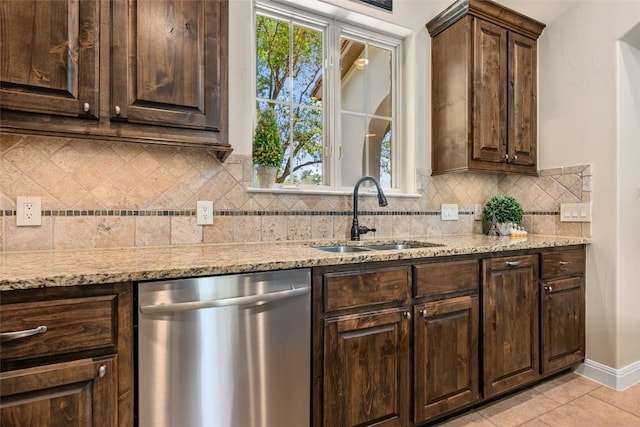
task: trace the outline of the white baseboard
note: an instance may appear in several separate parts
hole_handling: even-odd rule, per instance
[[[634,385],[640,382],[640,360],[620,369],[615,369],[591,360],[587,360],[574,371],[578,374],[600,383],[611,388],[621,391]]]

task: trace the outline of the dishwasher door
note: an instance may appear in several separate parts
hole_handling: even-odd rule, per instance
[[[139,427],[304,427],[310,425],[310,269],[291,270],[220,276],[160,282],[147,282],[138,284],[137,370],[138,374],[137,403],[137,418]]]

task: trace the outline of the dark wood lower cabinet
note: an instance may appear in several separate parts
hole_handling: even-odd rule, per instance
[[[0,330],[3,340],[0,355],[0,425],[15,427],[73,427],[77,426],[130,427],[134,425],[133,402],[133,304],[131,283],[108,284],[4,291],[0,303]]]
[[[550,373],[580,362],[584,359],[585,351],[585,286],[583,277],[572,277],[541,283],[541,292],[542,373]]]
[[[327,427],[372,425],[379,426],[409,426],[410,370],[409,345],[410,317],[408,309],[400,308],[338,317],[325,320],[324,367],[324,410],[323,425]]]
[[[523,385],[540,378],[539,361],[539,313],[537,277],[537,255],[518,256],[493,258],[483,261],[483,363],[484,397],[490,397]]]
[[[414,422],[420,423],[472,403],[479,399],[478,333],[478,297],[474,295],[429,302],[415,307],[414,328]]]
[[[118,398],[116,355],[100,360],[85,359],[0,373],[0,425],[18,427],[47,426],[84,427],[90,426],[113,427],[118,426],[117,407],[114,403]]]
[[[487,255],[451,257],[444,260],[427,259],[322,267],[313,269],[314,350],[313,369],[314,381],[312,427],[421,426],[438,422],[449,415],[532,384],[546,377],[578,365],[585,358],[585,246],[572,246]]]

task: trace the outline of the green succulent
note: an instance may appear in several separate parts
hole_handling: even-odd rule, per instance
[[[484,207],[482,214],[484,219],[490,223],[494,221],[497,223],[512,223],[519,224],[522,220],[523,214],[523,210],[519,202],[511,196],[501,195],[497,195],[490,199]]]
[[[260,111],[257,124],[255,129],[253,143],[253,164],[261,166],[265,166],[280,167],[284,156],[281,140],[280,132],[274,110],[269,107]]]

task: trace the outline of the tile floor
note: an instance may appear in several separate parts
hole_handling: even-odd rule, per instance
[[[439,427],[510,427],[514,426],[535,427],[640,427],[640,383],[621,392],[614,390],[574,373],[569,373],[538,385],[532,388],[487,405],[440,424]]]

